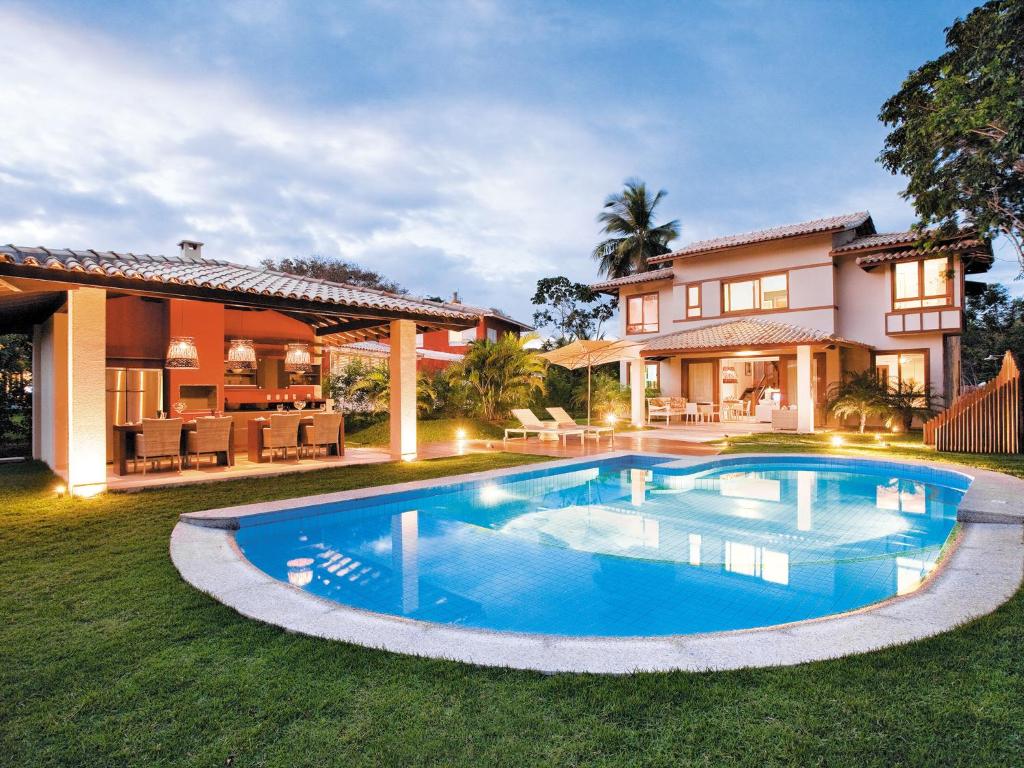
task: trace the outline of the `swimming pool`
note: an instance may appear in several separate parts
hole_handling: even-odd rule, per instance
[[[959,473],[919,466],[827,458],[742,457],[715,460],[687,468],[675,468],[659,457],[623,456],[568,467],[525,470],[511,476],[290,510],[244,519],[234,538],[248,561],[272,577],[348,607],[443,625],[545,635],[616,637],[682,635],[769,626],[850,611],[915,589],[934,567],[955,523],[956,508],[970,480]]]

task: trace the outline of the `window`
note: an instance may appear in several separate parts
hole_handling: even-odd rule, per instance
[[[488,341],[494,343],[498,341],[498,333],[497,329],[493,328],[488,328],[486,331],[486,336]]]
[[[686,287],[686,318],[698,318],[702,316],[701,295],[701,288],[700,284],[693,284]]]
[[[875,355],[875,370],[882,383],[895,387],[901,385],[906,386],[912,383],[919,387],[927,386],[928,381],[926,356],[924,352],[900,352],[896,353],[880,353]]]
[[[918,261],[897,263],[893,267],[893,310],[945,306],[952,303],[952,283],[950,276],[952,268],[948,258],[936,258]]]
[[[727,282],[723,282],[723,312],[728,313],[762,311],[788,308],[788,277],[786,273],[767,275],[757,278]]]
[[[449,330],[448,335],[448,342],[449,346],[465,346],[470,342],[476,339],[477,328],[470,328],[462,331]]]
[[[416,341],[415,343],[417,348],[423,348],[424,344],[424,334],[419,332],[416,336]]]
[[[627,297],[627,312],[626,333],[629,334],[657,332],[659,330],[658,311],[658,293],[650,293]]]

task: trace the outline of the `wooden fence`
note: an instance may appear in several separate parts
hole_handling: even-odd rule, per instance
[[[1004,355],[1000,372],[993,380],[958,397],[947,410],[924,424],[924,443],[934,445],[938,451],[976,453],[1020,453],[1022,445],[1021,373],[1017,361],[1008,350]]]

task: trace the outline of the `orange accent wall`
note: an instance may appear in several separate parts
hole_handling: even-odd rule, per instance
[[[162,367],[168,339],[167,302],[160,300],[146,300],[137,296],[109,297],[106,303],[107,351],[108,365],[138,367]]]
[[[180,386],[185,385],[217,386],[216,402],[218,410],[224,406],[224,320],[225,310],[222,304],[178,299],[170,299],[169,304],[169,336],[193,336],[196,343],[200,366],[198,370],[167,370],[168,408],[180,398]]]
[[[224,313],[224,339],[239,338],[248,338],[258,342],[266,340],[304,342],[315,342],[315,335],[313,329],[303,322],[271,310],[249,311],[226,309]]]

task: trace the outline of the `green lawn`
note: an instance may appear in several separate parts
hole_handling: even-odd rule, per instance
[[[465,418],[455,419],[421,419],[417,423],[417,443],[422,443],[451,441],[456,439],[457,430],[463,429],[467,439],[501,439],[503,435],[503,427],[480,419]],[[389,422],[385,420],[346,436],[346,441],[355,445],[375,446],[389,444]]]
[[[181,582],[168,558],[168,537],[180,511],[504,466],[532,459],[520,456],[478,455],[455,459],[334,470],[289,477],[73,501],[53,499],[53,477],[39,464],[0,467],[0,766],[220,766],[233,754],[235,766],[569,765],[756,766],[794,765],[849,766],[1021,765],[1024,752],[1024,598],[1020,594],[998,612],[957,631],[909,647],[793,668],[702,674],[650,674],[625,677],[549,676],[417,659],[289,634],[242,618]]]
[[[724,445],[723,453],[756,452],[804,452],[887,458],[907,458],[946,463],[950,462],[968,464],[1002,472],[1024,478],[1024,457],[993,454],[973,455],[969,454],[939,453],[923,445],[920,433],[889,435],[883,434],[880,443],[873,434],[861,435],[855,432],[821,433],[806,435],[775,433],[764,433],[730,438]],[[832,439],[837,435],[842,436],[843,446],[838,448],[832,446]]]

